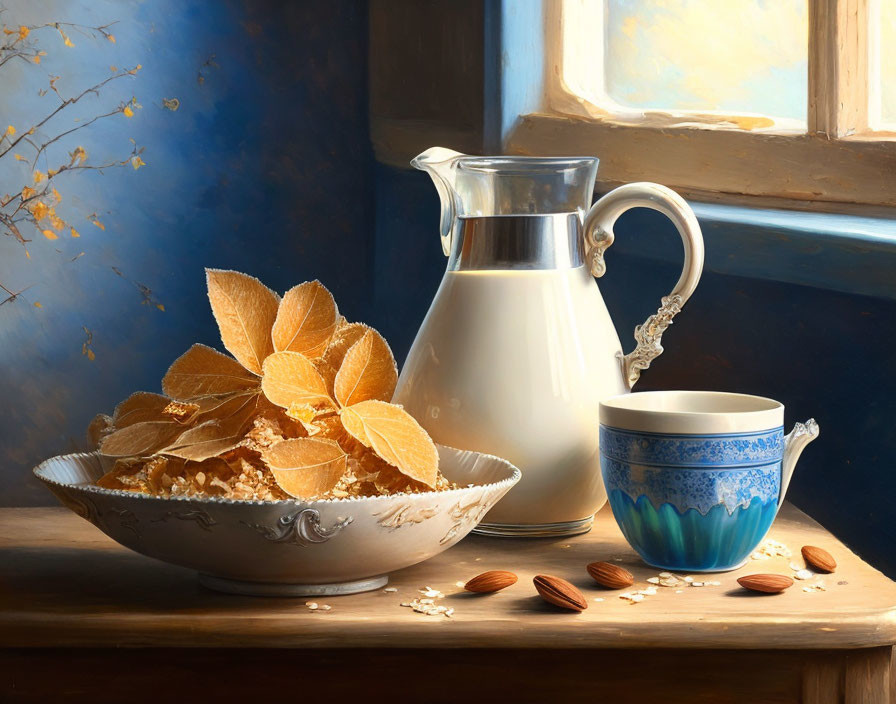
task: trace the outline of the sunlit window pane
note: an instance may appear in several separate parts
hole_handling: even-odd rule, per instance
[[[728,114],[759,114],[801,123],[806,121],[808,22],[807,0],[610,0],[566,0],[564,22],[567,39],[584,43],[590,29],[592,44],[604,36],[603,71],[591,79],[592,86],[582,85],[581,75],[572,77],[592,100],[600,94],[606,102],[642,110],[718,111]],[[564,60],[569,60],[570,52],[564,50]]]
[[[879,16],[871,18],[872,32],[876,26],[879,32],[878,43],[879,51],[877,72],[873,71],[872,75],[877,74],[879,82],[878,91],[878,115],[872,114],[871,119],[874,127],[882,129],[896,130],[896,0],[878,0]]]

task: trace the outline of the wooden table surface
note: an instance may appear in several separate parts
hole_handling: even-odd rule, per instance
[[[643,580],[660,572],[643,564],[625,542],[609,512],[600,513],[590,534],[564,539],[512,540],[471,536],[435,558],[392,575],[390,584],[397,592],[376,591],[350,596],[314,598],[332,610],[309,611],[303,598],[261,598],[219,594],[199,586],[193,572],[138,555],[113,542],[92,525],[62,508],[0,510],[0,647],[94,646],[293,647],[342,647],[349,632],[354,646],[400,647],[471,647],[706,648],[853,648],[896,644],[896,584],[861,560],[815,522],[791,506],[785,507],[768,536],[787,545],[796,557],[753,560],[736,572],[705,576],[722,584],[681,590],[659,587],[656,594],[635,605],[596,585],[585,572],[585,564],[599,560],[615,561],[636,575],[635,589],[651,586]],[[802,563],[799,550],[805,543],[828,549],[839,563],[837,573],[820,577],[827,591],[806,593],[800,580],[784,594],[758,597],[738,587],[736,577],[761,571],[793,575],[789,562]],[[584,613],[562,612],[542,602],[532,587],[532,577],[540,572],[564,577],[581,588],[590,605]],[[512,588],[490,595],[468,594],[455,584],[491,568],[517,572],[520,580]],[[425,585],[445,593],[439,603],[456,609],[452,618],[421,615],[399,605],[416,597]]]
[[[0,509],[0,646],[6,653],[5,666],[37,673],[28,653],[42,648],[70,662],[80,651],[127,647],[194,649],[196,653],[271,648],[331,652],[336,649],[378,653],[378,667],[388,669],[388,652],[421,654],[421,649],[485,649],[503,653],[526,670],[528,653],[539,648],[538,663],[544,665],[546,652],[565,653],[557,669],[594,649],[630,652],[680,653],[692,664],[699,653],[734,671],[752,662],[744,651],[754,651],[758,662],[786,663],[795,652],[802,699],[767,699],[771,701],[840,701],[844,699],[806,698],[806,691],[828,691],[825,681],[842,694],[850,689],[847,665],[826,669],[837,653],[859,652],[860,684],[853,683],[853,692],[875,691],[881,698],[846,698],[850,701],[889,701],[891,647],[896,641],[896,584],[862,561],[812,519],[786,504],[768,536],[791,548],[795,556],[750,561],[739,571],[702,577],[721,582],[721,586],[663,588],[636,605],[619,598],[621,591],[603,590],[586,575],[585,564],[599,560],[615,561],[636,575],[635,589],[648,587],[646,579],[660,572],[643,564],[625,542],[607,509],[599,514],[590,534],[564,539],[512,540],[471,536],[436,558],[392,575],[389,586],[398,590],[312,599],[332,609],[311,611],[304,599],[244,597],[215,593],[198,585],[195,573],[147,558],[119,546],[92,525],[62,508]],[[801,563],[799,548],[806,544],[821,546],[833,554],[839,565],[836,573],[797,583],[782,595],[752,595],[737,587],[737,576],[760,572],[793,573],[790,562]],[[544,603],[534,592],[532,577],[540,572],[565,577],[581,588],[590,605],[584,613],[562,612]],[[474,596],[456,585],[488,569],[507,569],[519,574],[518,584],[496,594]],[[418,591],[427,585],[445,593],[438,603],[456,609],[451,618],[419,614],[399,604],[421,596]],[[806,593],[802,587],[821,579],[827,591]],[[472,655],[444,655],[460,669]],[[107,651],[107,658],[128,659],[126,651]],[[632,656],[618,655],[620,673]],[[729,650],[739,659],[724,660]],[[617,662],[601,655],[603,663]]]

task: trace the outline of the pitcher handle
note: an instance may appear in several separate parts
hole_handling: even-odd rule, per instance
[[[701,229],[691,208],[681,196],[665,186],[648,182],[639,182],[621,186],[603,196],[589,210],[584,223],[584,238],[591,274],[600,278],[605,272],[604,252],[614,241],[613,225],[622,213],[634,207],[646,207],[664,214],[673,222],[681,237],[684,247],[684,262],[682,274],[670,294],[662,298],[660,308],[642,324],[636,327],[634,334],[637,345],[628,355],[620,355],[625,380],[629,389],[638,381],[641,372],[649,367],[651,362],[663,352],[660,338],[695,289],[701,276],[704,259],[704,248]]]

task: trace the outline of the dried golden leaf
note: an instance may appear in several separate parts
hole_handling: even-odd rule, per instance
[[[243,394],[230,397],[227,402],[216,407],[212,412],[201,414],[196,417],[202,422],[179,436],[160,452],[188,460],[199,461],[218,456],[235,448],[242,442],[256,420],[258,415],[267,409],[268,403],[260,394]]]
[[[206,269],[208,294],[214,316],[218,324],[224,346],[249,371],[260,374],[264,360],[273,350],[271,335],[279,304],[279,297],[255,278],[238,272]]]
[[[172,364],[162,381],[163,392],[169,397],[179,400],[191,400],[200,396],[235,393],[256,390],[259,385],[259,378],[247,370],[234,359],[204,345],[195,344]]]
[[[252,425],[255,417],[273,407],[260,393],[234,395],[225,403],[218,406],[211,411],[197,416],[197,420],[203,423],[214,421],[220,424],[229,435],[244,435]]]
[[[321,358],[321,359],[312,360],[314,365],[324,380],[329,394],[333,398],[335,393],[334,389],[337,372],[328,362]]]
[[[170,399],[162,395],[148,392],[136,392],[118,405],[113,414],[113,424],[116,430],[138,423],[150,421],[170,421],[171,419],[164,414],[164,410],[170,402]]]
[[[322,411],[309,404],[301,404],[293,403],[286,411],[287,417],[299,423],[305,431],[308,436],[312,436],[316,435],[320,432],[320,428],[314,423],[315,419],[322,413],[328,412],[328,410]]]
[[[345,430],[364,445],[371,448],[383,459],[399,469],[404,475],[434,488],[438,473],[438,453],[434,444],[426,432],[417,421],[399,406],[376,400],[369,400],[344,408],[339,415]]]
[[[315,406],[333,405],[324,380],[311,361],[300,353],[292,352],[275,352],[264,361],[262,384],[262,390],[269,401],[284,408],[288,408],[294,404],[302,405],[307,404]]]
[[[200,410],[200,405],[196,403],[188,403],[175,401],[171,401],[163,410],[164,415],[181,424],[189,423]]]
[[[347,433],[342,424],[341,416],[335,414],[324,416],[316,419],[313,424],[319,431],[314,435],[335,441],[349,454],[354,454],[360,452],[369,452],[360,443]]]
[[[343,322],[337,329],[322,359],[333,368],[338,371],[341,367],[345,356],[351,347],[359,341],[371,327],[361,323],[347,323]]]
[[[336,377],[334,387],[336,400],[343,406],[350,406],[362,401],[373,400],[389,401],[392,397],[398,377],[396,364],[388,344],[377,331],[369,329],[362,337],[347,353]]]
[[[311,281],[296,286],[286,292],[280,304],[272,331],[272,339],[275,350],[299,352],[312,359],[319,357],[324,353],[339,322],[339,316],[335,302],[329,291],[318,281]]]
[[[115,431],[102,439],[99,448],[101,454],[113,457],[130,457],[151,455],[165,447],[175,440],[184,431],[184,427],[172,421],[148,421],[136,423]]]
[[[163,454],[181,458],[186,460],[201,461],[218,456],[233,449],[240,444],[242,437],[238,432],[234,433],[233,427],[218,421],[208,421],[186,431],[168,446],[161,450]]]
[[[319,413],[319,410],[309,404],[304,404],[292,403],[286,411],[287,416],[302,423],[311,423]]]
[[[113,420],[110,416],[103,414],[98,414],[90,423],[87,430],[87,435],[88,441],[91,447],[96,447],[102,438],[113,430]]]
[[[327,440],[320,440],[313,438],[297,438],[283,441],[274,445],[264,453],[264,458],[281,489],[295,498],[312,498],[330,491],[339,481],[346,469],[346,456],[337,443]]]
[[[210,420],[220,420],[228,417],[243,408],[245,404],[258,395],[260,391],[260,386],[258,390],[231,394],[200,397],[195,398],[192,402],[199,406],[199,410],[194,417],[194,421],[203,422]]]
[[[138,475],[144,468],[146,461],[142,459],[129,459],[124,460],[117,460],[111,470],[110,470],[96,481],[96,485],[106,489],[138,491],[145,488]]]

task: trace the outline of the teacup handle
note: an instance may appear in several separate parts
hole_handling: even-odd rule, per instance
[[[803,450],[807,445],[819,436],[819,427],[815,419],[811,418],[804,423],[796,423],[793,430],[784,439],[784,451],[778,503],[779,509],[783,502],[798,460]]]
[[[591,207],[584,221],[584,240],[591,272],[596,277],[602,277],[606,270],[603,252],[614,242],[613,226],[620,215],[631,208],[646,207],[664,214],[672,221],[681,236],[684,247],[684,264],[681,276],[670,294],[662,298],[660,308],[635,330],[636,348],[628,354],[620,356],[625,381],[629,389],[638,381],[641,372],[649,367],[652,360],[662,353],[661,336],[695,290],[701,276],[704,259],[704,248],[701,230],[693,211],[682,197],[667,187],[649,182],[639,182],[621,186],[603,196]]]

